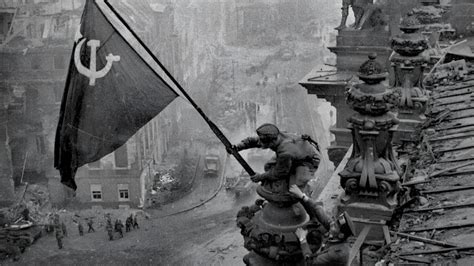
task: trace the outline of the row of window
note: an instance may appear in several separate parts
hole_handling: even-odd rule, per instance
[[[102,186],[101,184],[92,184],[90,185],[91,197],[91,201],[93,201],[98,202],[103,201]],[[117,189],[118,201],[128,201],[130,200],[129,191],[129,185],[127,184],[117,184]]]

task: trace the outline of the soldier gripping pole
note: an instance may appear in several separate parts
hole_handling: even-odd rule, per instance
[[[165,67],[162,64],[139,37],[131,28],[115,9],[111,5],[108,0],[103,1],[108,7],[120,21],[123,24],[150,55],[153,59],[162,69],[168,77],[180,91],[185,98],[186,98],[202,117],[206,122],[214,133],[224,145],[226,149],[232,151],[232,154],[236,159],[242,166],[250,176],[256,175],[255,173],[248,163],[245,160],[235,149],[232,149],[232,144],[226,137],[220,129],[206,116],[202,110],[192,99],[188,94]]]

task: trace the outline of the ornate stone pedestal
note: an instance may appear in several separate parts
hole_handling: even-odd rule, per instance
[[[378,55],[380,62],[387,67],[389,64],[389,57],[391,53],[391,49],[388,47],[390,42],[390,31],[369,29],[362,30],[348,29],[339,30],[337,38],[337,46],[328,48],[337,55],[337,67],[339,71],[350,71],[357,72],[359,67],[367,58],[369,54],[376,52]]]
[[[309,217],[301,204],[296,201],[288,192],[288,183],[285,179],[273,182],[267,181],[256,190],[258,194],[268,201],[261,209],[258,205],[247,207],[243,207],[237,216],[237,221],[244,239],[246,249],[251,252],[244,257],[244,262],[248,265],[304,265],[304,259],[301,251],[299,242],[294,232],[300,227],[306,227],[309,232],[307,239],[313,252],[317,251],[321,245],[322,240],[321,235],[318,230],[320,224],[314,224],[310,222]]]
[[[390,220],[397,205],[397,195],[400,189],[399,174],[400,170],[395,158],[392,146],[392,139],[398,120],[390,110],[399,102],[399,96],[381,83],[386,77],[388,73],[383,73],[381,65],[375,61],[377,55],[371,55],[368,61],[362,65],[358,74],[363,83],[352,86],[348,89],[346,101],[357,113],[349,118],[353,141],[353,152],[343,171],[339,174],[341,178],[341,185],[345,191],[341,199],[340,211],[346,211],[350,216],[355,218],[356,229],[359,233],[367,222],[374,221],[381,224]],[[367,240],[384,241],[382,228],[374,228]]]
[[[397,143],[412,142],[417,141],[414,134],[416,127],[426,119],[424,115],[425,107],[428,100],[427,93],[423,85],[423,73],[427,66],[428,59],[421,55],[428,47],[428,43],[425,37],[419,31],[421,25],[415,16],[408,15],[403,20],[399,27],[403,33],[392,38],[391,46],[396,53],[391,57],[391,64],[395,75],[394,86],[393,90],[397,92],[400,96],[400,101],[398,105],[398,117],[400,120],[400,127],[397,133],[395,141]]]

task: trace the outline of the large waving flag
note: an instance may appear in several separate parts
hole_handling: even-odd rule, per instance
[[[55,146],[55,167],[60,171],[62,183],[69,187],[77,189],[74,179],[75,173],[80,166],[97,160],[118,148],[122,145],[143,126],[153,118],[178,96],[176,86],[164,72],[160,65],[149,51],[118,15],[109,9],[110,5],[102,0],[87,0],[70,62],[68,75],[61,105],[60,114],[56,135]]]

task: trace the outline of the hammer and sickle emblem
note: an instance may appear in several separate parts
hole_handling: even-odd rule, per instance
[[[111,53],[106,56],[107,63],[105,67],[97,72],[96,68],[96,64],[97,60],[96,55],[97,49],[100,45],[100,40],[89,40],[86,45],[89,46],[91,50],[90,61],[90,69],[89,69],[82,65],[80,58],[80,52],[83,45],[86,39],[82,39],[78,44],[75,50],[74,57],[74,62],[78,72],[85,76],[89,78],[89,85],[94,86],[96,80],[105,76],[110,70],[112,66],[113,62],[117,62],[120,61],[120,56],[115,56]]]

